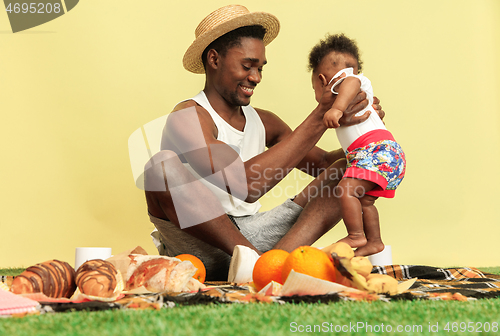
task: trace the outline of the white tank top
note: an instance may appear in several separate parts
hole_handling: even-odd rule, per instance
[[[241,159],[244,162],[265,151],[265,129],[260,117],[253,107],[249,106],[242,106],[242,110],[246,120],[243,131],[239,131],[227,123],[211,106],[204,92],[203,90],[192,99],[209,112],[217,128],[218,132],[217,140],[221,141],[229,145],[238,152]],[[197,178],[203,182],[218,198],[227,214],[234,216],[241,216],[252,215],[258,212],[261,206],[260,202],[248,203],[240,200],[217,187],[207,181],[195,172],[189,164],[185,164],[186,168]]]
[[[341,79],[332,86],[332,93],[337,94],[337,92],[333,89],[338,85],[347,77],[355,77],[361,80],[361,89],[367,94],[367,98],[369,102],[366,108],[356,114],[356,116],[361,116],[367,111],[372,111],[368,119],[362,123],[350,126],[342,126],[336,129],[336,133],[339,141],[344,151],[347,151],[348,147],[358,138],[362,135],[373,130],[380,129],[386,129],[384,124],[372,106],[373,102],[373,89],[370,80],[362,74],[358,75],[353,75],[353,67],[340,70],[336,75],[332,76],[332,80],[345,73],[346,77]]]

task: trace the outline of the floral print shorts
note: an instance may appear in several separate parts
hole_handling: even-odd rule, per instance
[[[368,170],[376,173],[384,178],[387,182],[386,190],[395,190],[401,182],[405,175],[406,165],[405,155],[401,147],[397,142],[390,140],[381,140],[383,141],[374,142],[362,147],[354,149],[346,153],[347,165],[347,169],[353,167]]]

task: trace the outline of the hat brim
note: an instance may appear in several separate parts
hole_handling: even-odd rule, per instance
[[[279,32],[280,26],[279,20],[274,15],[263,12],[253,12],[236,17],[220,24],[196,38],[187,50],[183,58],[183,65],[186,70],[197,74],[201,74],[205,73],[202,61],[202,54],[208,45],[221,36],[231,31],[241,27],[255,25],[261,25],[266,29],[266,33],[263,39],[264,45],[267,45],[276,38]]]

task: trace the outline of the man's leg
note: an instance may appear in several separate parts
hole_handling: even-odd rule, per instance
[[[303,190],[294,200],[297,204],[301,205],[304,209],[296,222],[285,236],[276,244],[274,248],[281,249],[291,252],[296,248],[303,245],[311,245],[323,235],[336,225],[341,220],[341,209],[339,199],[334,195],[335,189],[341,178],[346,164],[345,158],[337,161],[324,171]]]

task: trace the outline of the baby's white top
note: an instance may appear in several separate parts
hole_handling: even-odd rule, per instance
[[[336,129],[337,136],[344,151],[358,138],[362,135],[370,131],[378,129],[386,129],[384,124],[372,106],[373,102],[373,89],[370,80],[362,74],[357,75],[353,74],[353,68],[346,68],[341,70],[336,74],[334,76],[330,82],[339,77],[344,73],[347,76],[338,80],[331,88],[332,93],[337,94],[339,93],[334,90],[345,78],[350,77],[357,77],[361,82],[361,90],[367,94],[367,98],[369,102],[366,108],[356,114],[356,116],[361,116],[367,111],[372,111],[368,119],[362,123],[350,126],[342,126]]]

